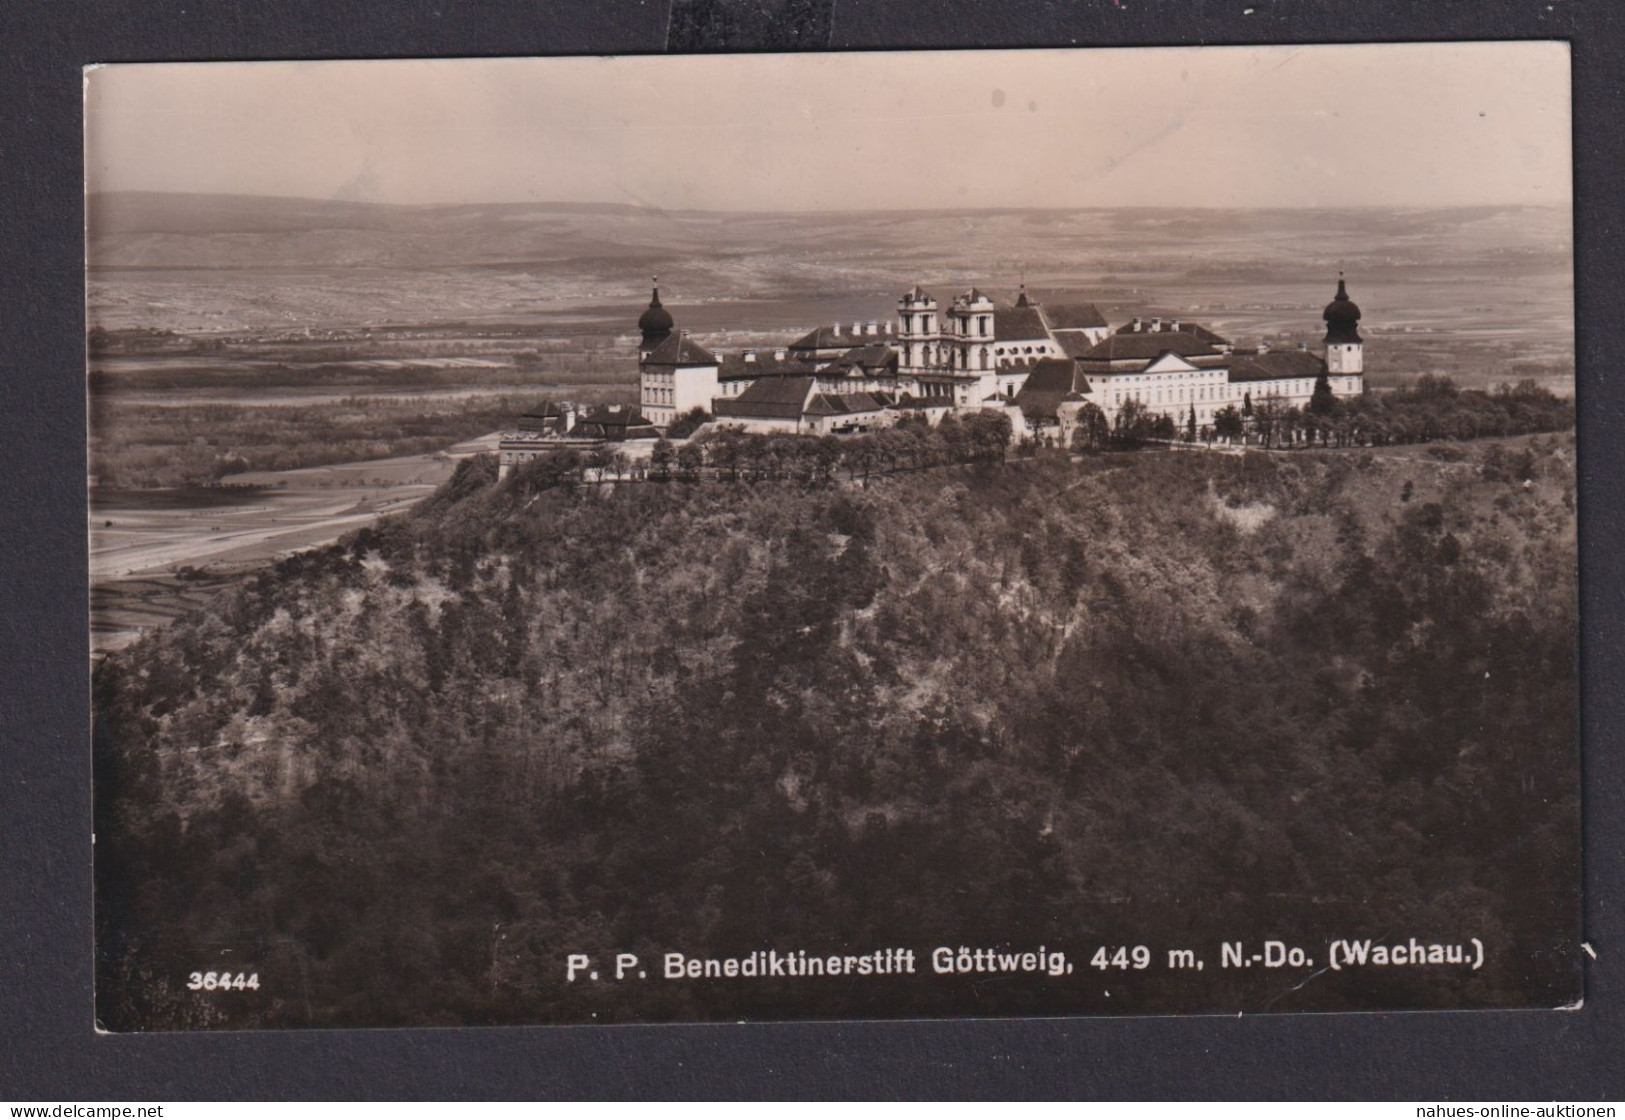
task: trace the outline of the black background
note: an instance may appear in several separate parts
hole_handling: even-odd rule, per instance
[[[649,1097],[826,1097],[1383,1098],[1468,1101],[1617,1098],[1625,1090],[1621,878],[1625,857],[1621,627],[1625,392],[1610,385],[1621,340],[1621,227],[1625,222],[1625,6],[1616,0],[958,0],[809,0],[794,45],[841,49],[1561,38],[1573,46],[1585,763],[1586,863],[1587,998],[1580,1011],[588,1028],[365,1031],[98,1036],[93,1029],[82,258],[81,66],[118,61],[661,52],[672,45],[743,49],[787,43],[710,38],[702,1],[646,0],[296,0],[269,5],[262,0],[9,0],[0,14],[0,822],[0,1100]]]

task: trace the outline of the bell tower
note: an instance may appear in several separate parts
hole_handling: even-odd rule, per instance
[[[938,353],[941,331],[938,315],[938,304],[930,294],[917,284],[899,299],[899,329],[896,344],[900,354],[900,372],[907,373],[926,372],[939,366],[941,361]]]
[[[1331,303],[1326,306],[1322,316],[1328,327],[1324,339],[1328,374],[1337,375],[1357,375],[1363,373],[1363,341],[1357,328],[1361,315],[1360,308],[1348,297],[1344,278],[1340,272],[1336,295]]]
[[[653,285],[651,303],[639,318],[638,327],[642,336],[639,350],[641,359],[646,359],[650,353],[670,336],[674,327],[674,320],[670,313],[665,310],[660,300],[657,276],[652,278]]]

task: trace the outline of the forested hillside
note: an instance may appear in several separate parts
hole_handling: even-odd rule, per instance
[[[848,484],[708,481],[547,488],[538,468],[496,483],[494,463],[476,459],[415,512],[278,567],[100,665],[95,680],[100,1016],[109,1028],[590,1020],[1560,1004],[1577,996],[1578,783],[1573,439],[1566,435],[1422,449],[1261,454],[1137,453],[936,468]],[[565,984],[566,953],[740,955],[759,948],[833,953],[1006,944],[1065,949],[1077,975]],[[1484,969],[1220,971],[1220,940],[1405,937],[1485,943]],[[1201,975],[1087,969],[1096,945],[1195,946],[1211,959]],[[256,971],[259,991],[188,992],[188,974],[213,967]]]

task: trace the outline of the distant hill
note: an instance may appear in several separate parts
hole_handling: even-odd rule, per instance
[[[202,268],[382,266],[416,268],[634,261],[655,263],[793,254],[857,263],[886,257],[899,267],[952,275],[975,261],[1021,261],[1031,269],[1075,267],[1081,257],[1103,267],[1132,262],[1181,266],[1210,257],[1230,267],[1298,259],[1323,271],[1325,262],[1463,259],[1565,258],[1571,250],[1569,211],[1526,207],[1431,210],[1003,210],[826,212],[802,214],[674,211],[611,203],[506,203],[410,206],[335,200],[146,192],[102,192],[87,199],[89,261],[96,268]]]

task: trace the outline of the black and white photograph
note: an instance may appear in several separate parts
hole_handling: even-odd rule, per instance
[[[1573,190],[1568,44],[1500,42],[105,64],[84,72],[85,270],[96,1024],[106,1032],[1525,1009],[1561,1013],[1583,1006]]]

